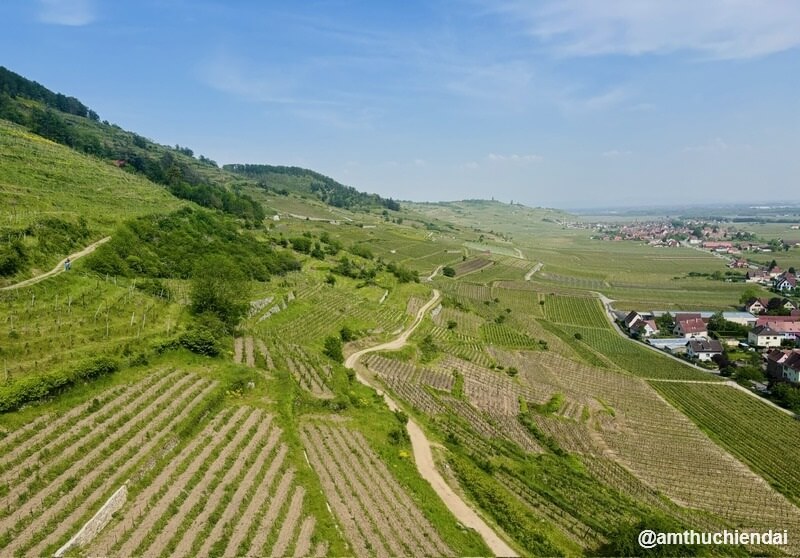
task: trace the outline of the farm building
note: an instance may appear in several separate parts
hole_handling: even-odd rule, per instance
[[[722,317],[726,320],[730,322],[736,323],[744,326],[751,327],[755,326],[757,322],[757,318],[752,314],[748,312],[722,312]]]
[[[686,339],[681,337],[682,338],[670,338],[648,339],[647,343],[656,348],[670,352],[681,353],[686,350]]]

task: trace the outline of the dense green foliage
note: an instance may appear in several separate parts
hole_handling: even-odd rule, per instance
[[[259,241],[251,234],[239,230],[235,222],[223,215],[188,207],[164,216],[149,216],[130,221],[113,234],[113,239],[98,249],[88,260],[89,267],[98,273],[111,275],[186,278],[192,277],[197,262],[215,255],[224,255],[249,279],[264,281],[275,275],[280,275],[300,269],[300,264],[290,253],[273,247],[268,243]]]
[[[247,280],[244,274],[229,257],[221,254],[211,254],[197,262],[193,274],[191,284],[191,311],[197,315],[210,314],[216,317],[224,326],[226,332],[231,333],[247,312],[249,305],[249,292]]]
[[[106,357],[100,357],[95,359],[83,362],[70,369],[62,370],[54,370],[44,375],[24,377],[10,384],[0,387],[0,413],[16,410],[28,403],[50,397],[67,389],[79,382],[91,380],[115,372],[119,369],[119,364],[116,360]]]
[[[400,209],[400,205],[391,198],[386,199],[376,194],[367,194],[359,191],[352,187],[343,185],[328,177],[316,172],[298,167],[277,166],[250,164],[229,164],[223,166],[224,169],[259,181],[260,185],[265,188],[281,191],[285,188],[285,177],[291,177],[291,183],[300,187],[300,191],[310,193],[325,203],[334,207],[351,209],[358,208],[383,207],[396,211]]]
[[[0,94],[9,97],[23,97],[38,101],[50,108],[70,114],[97,119],[97,115],[91,111],[76,98],[66,96],[60,93],[54,93],[36,82],[26,79],[0,65]]]

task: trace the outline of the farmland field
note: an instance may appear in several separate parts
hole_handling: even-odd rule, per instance
[[[373,451],[368,446],[364,437],[343,427],[309,423],[303,427],[303,440],[310,462],[322,480],[323,489],[352,546],[351,550],[354,556],[389,555],[447,555],[452,552],[444,541]]]
[[[795,466],[800,450],[797,440],[800,435],[800,422],[730,386],[712,386],[700,384],[676,384],[664,382],[652,382],[652,386],[713,438],[770,482],[775,488],[797,504],[800,500],[799,470]]]

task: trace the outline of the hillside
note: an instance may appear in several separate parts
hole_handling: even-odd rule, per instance
[[[0,206],[0,276],[5,283],[32,275],[52,266],[73,250],[109,234],[125,220],[143,215],[171,212],[184,204],[162,188],[141,177],[124,172],[113,165],[83,154],[26,131],[19,126],[0,119],[0,196],[4,201]]]
[[[0,246],[0,274],[8,285],[52,268],[69,251],[111,237],[68,269],[0,294],[0,555],[206,556],[606,556],[639,554],[635,536],[644,527],[667,532],[775,529],[800,522],[796,441],[800,423],[717,375],[636,343],[617,330],[600,295],[614,296],[619,306],[725,307],[736,302],[744,287],[680,275],[725,266],[718,257],[689,248],[657,250],[642,243],[600,242],[562,211],[482,200],[402,204],[358,191],[310,170],[264,165],[218,165],[184,147],[166,147],[102,121],[80,101],[0,70]],[[760,545],[713,547],[710,555],[799,554],[800,546],[793,540],[779,551]],[[696,547],[679,546],[676,555],[697,555]]]
[[[350,186],[345,186],[330,178],[314,171],[297,167],[245,164],[229,164],[222,166],[225,170],[257,180],[260,187],[279,193],[285,194],[291,191],[301,193],[310,194],[327,204],[337,208],[354,209],[366,209],[380,207],[395,211],[400,210],[400,205],[392,199],[385,199],[375,194],[368,194],[361,192]]]

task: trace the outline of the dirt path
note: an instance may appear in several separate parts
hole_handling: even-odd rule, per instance
[[[430,275],[422,279],[422,281],[427,282],[431,282],[439,272],[443,269],[443,265],[439,265]]]
[[[517,255],[517,258],[520,259],[526,259],[524,255],[519,248],[515,248],[513,249]]]
[[[543,267],[543,263],[542,262],[538,262],[532,269],[528,271],[524,277],[525,282],[526,281],[530,281],[533,275],[537,272]]]
[[[32,278],[20,282],[15,284],[0,288],[0,290],[12,290],[33,285],[48,278],[64,272],[64,266],[67,258],[64,258],[51,270]],[[76,260],[93,252],[98,247],[111,239],[110,235],[91,244],[80,251],[68,256],[72,263]]]
[[[458,521],[479,533],[495,556],[519,556],[516,552],[504,541],[495,532],[446,482],[436,467],[431,450],[431,444],[420,427],[413,419],[409,418],[407,426],[417,467],[421,476],[430,483],[432,487]],[[414,322],[394,340],[357,351],[346,358],[345,366],[356,371],[356,377],[362,383],[371,387],[381,394],[391,410],[399,409],[398,404],[379,388],[373,385],[354,368],[361,357],[372,352],[398,350],[404,347],[410,336],[423,320],[426,312],[440,301],[440,292],[434,289],[432,298],[417,312]]]

